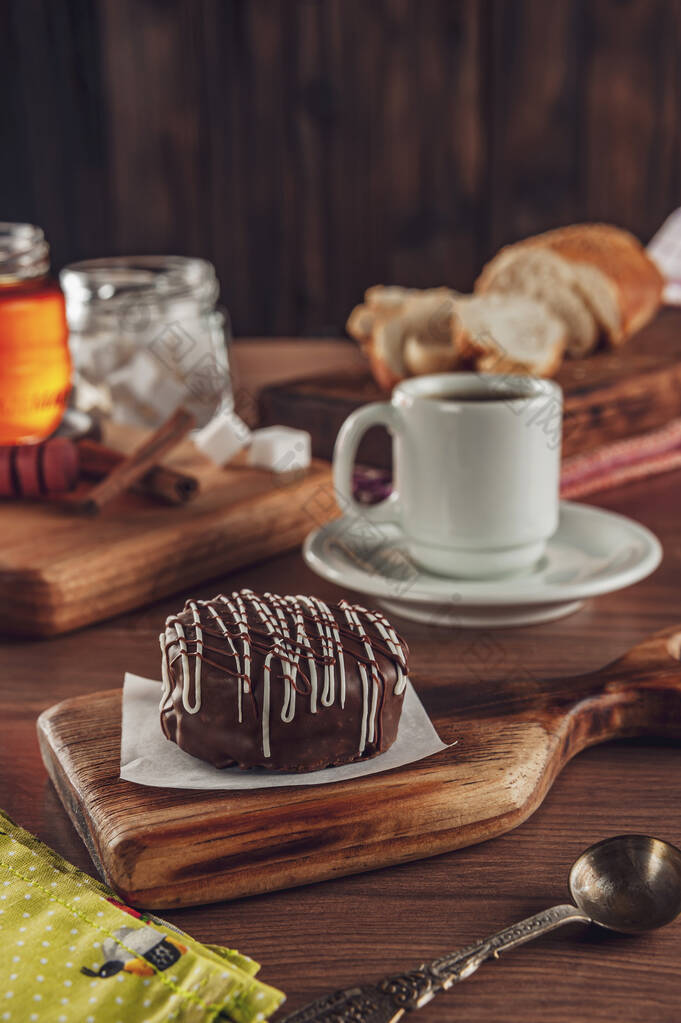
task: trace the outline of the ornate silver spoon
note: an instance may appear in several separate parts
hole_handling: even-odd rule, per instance
[[[681,912],[681,850],[661,840],[641,835],[622,835],[605,840],[587,849],[572,866],[569,876],[569,889],[575,904],[558,905],[509,927],[480,942],[444,956],[406,973],[390,977],[376,983],[338,991],[317,1000],[285,1018],[281,1023],[395,1023],[406,1012],[426,1005],[437,993],[470,976],[486,960],[568,923],[594,924],[613,931],[637,933],[659,928],[673,921]]]

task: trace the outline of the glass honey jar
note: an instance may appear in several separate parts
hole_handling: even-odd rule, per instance
[[[0,223],[0,446],[38,442],[51,434],[59,424],[65,411],[70,387],[71,366],[68,345],[68,332],[63,295],[57,283],[50,278],[49,247],[40,228],[31,225]]]

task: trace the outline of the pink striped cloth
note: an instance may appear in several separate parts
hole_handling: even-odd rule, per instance
[[[681,467],[681,419],[675,419],[664,427],[639,436],[611,443],[591,452],[567,457],[563,462],[561,478],[561,497],[566,498],[575,498],[669,471]]]

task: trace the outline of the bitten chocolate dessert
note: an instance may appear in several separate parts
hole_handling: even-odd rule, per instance
[[[388,750],[396,738],[407,679],[407,646],[383,615],[343,601],[330,607],[316,597],[263,595],[244,590],[205,601],[188,600],[182,612],[168,618],[161,637],[163,687],[160,710],[163,733],[190,754],[220,767],[233,766],[302,772],[369,758]]]

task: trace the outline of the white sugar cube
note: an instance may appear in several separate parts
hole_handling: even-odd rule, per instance
[[[193,435],[193,440],[197,447],[214,462],[218,465],[225,465],[241,450],[248,444],[251,434],[247,425],[233,412],[222,412],[217,415],[204,427]]]
[[[166,369],[152,353],[143,350],[137,353],[131,361],[111,374],[109,380],[112,396],[118,413],[124,408],[154,419],[168,418],[187,398],[187,387]]]
[[[95,383],[99,383],[131,359],[139,349],[134,339],[117,330],[108,332],[103,329],[92,337],[85,327],[85,333],[81,333],[82,325],[73,326],[71,312],[69,312],[69,321],[71,325],[69,343],[76,371],[86,376]]]
[[[139,351],[132,360],[114,372],[110,374],[110,383],[112,391],[115,395],[117,391],[131,396],[138,401],[147,402],[153,390],[157,385],[161,376],[161,368],[156,357],[145,351]]]
[[[77,394],[77,407],[84,412],[102,413],[110,416],[112,409],[111,393],[106,383],[95,386],[79,373],[75,371],[73,382],[74,389]]]
[[[188,400],[188,392],[186,386],[164,370],[154,386],[146,396],[146,403],[152,407],[164,419],[169,417]]]
[[[283,426],[273,426],[255,430],[252,434],[248,458],[249,465],[270,469],[275,472],[284,472],[292,470],[300,470],[309,467],[311,460],[311,438],[308,432]]]

